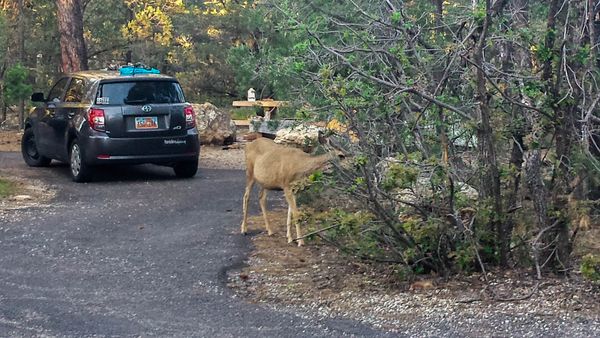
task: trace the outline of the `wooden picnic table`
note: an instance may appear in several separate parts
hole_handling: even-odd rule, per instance
[[[288,104],[288,101],[280,101],[265,99],[261,100],[251,101],[233,101],[232,105],[235,107],[263,107],[264,113],[265,114],[264,119],[269,120],[274,116],[277,108]]]

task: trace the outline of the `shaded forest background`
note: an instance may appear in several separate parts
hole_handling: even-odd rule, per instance
[[[600,1],[592,0],[566,0],[290,1],[47,0],[3,0],[0,21],[0,74],[4,104],[25,106],[24,100],[32,90],[45,90],[54,77],[62,71],[103,68],[107,65],[142,62],[180,79],[190,101],[208,101],[225,107],[253,86],[259,98],[275,98],[294,102],[290,116],[310,120],[335,119],[345,126],[340,143],[351,156],[331,175],[314,175],[311,190],[335,189],[338,195],[353,203],[304,220],[316,228],[331,228],[318,234],[358,258],[394,265],[399,275],[429,272],[445,274],[496,267],[530,267],[538,279],[547,271],[569,273],[575,270],[600,280],[600,254],[595,252],[572,258],[577,241],[597,223],[600,176],[598,125],[600,96],[598,42]]]
[[[270,29],[264,23],[261,12],[254,9],[252,3],[233,1],[163,1],[114,0],[102,1],[97,0],[49,1],[0,1],[2,8],[0,41],[1,61],[0,75],[5,76],[6,70],[17,64],[25,65],[33,82],[33,89],[46,90],[54,78],[63,71],[64,64],[61,58],[61,33],[58,26],[63,21],[67,35],[71,34],[71,43],[76,45],[78,16],[82,23],[80,29],[84,40],[79,51],[82,63],[75,68],[100,69],[112,64],[117,65],[140,62],[159,69],[164,73],[176,76],[182,83],[190,101],[209,100],[216,103],[230,103],[230,99],[242,93],[241,83],[235,79],[236,66],[228,61],[232,48],[256,45],[264,29]]]

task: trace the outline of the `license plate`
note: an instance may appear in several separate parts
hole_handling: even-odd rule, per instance
[[[158,127],[158,120],[156,116],[152,116],[150,117],[135,117],[135,129],[157,129]]]

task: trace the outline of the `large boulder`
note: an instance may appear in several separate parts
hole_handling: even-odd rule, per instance
[[[284,128],[277,130],[274,142],[285,145],[295,146],[303,149],[306,151],[311,151],[319,142],[319,136],[323,129],[319,127],[311,125],[300,124],[293,126]]]
[[[216,107],[212,104],[207,102],[203,104],[192,104],[194,110],[196,114],[196,122],[201,144],[220,145],[226,145],[234,143],[236,139],[236,126],[229,113]]]

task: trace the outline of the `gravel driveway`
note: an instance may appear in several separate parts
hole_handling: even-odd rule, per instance
[[[18,153],[0,152],[0,168],[2,172],[42,181],[57,191],[57,197],[47,206],[0,212],[0,337],[56,336],[61,337],[106,336],[243,337],[346,336],[382,336],[386,334],[352,320],[332,319],[312,319],[299,316],[293,312],[279,312],[267,307],[248,303],[236,297],[225,285],[226,271],[240,265],[249,251],[249,240],[237,234],[244,176],[242,171],[201,168],[195,179],[176,180],[169,168],[147,166],[104,168],[97,182],[86,184],[71,183],[66,166],[32,169],[25,167]]]

